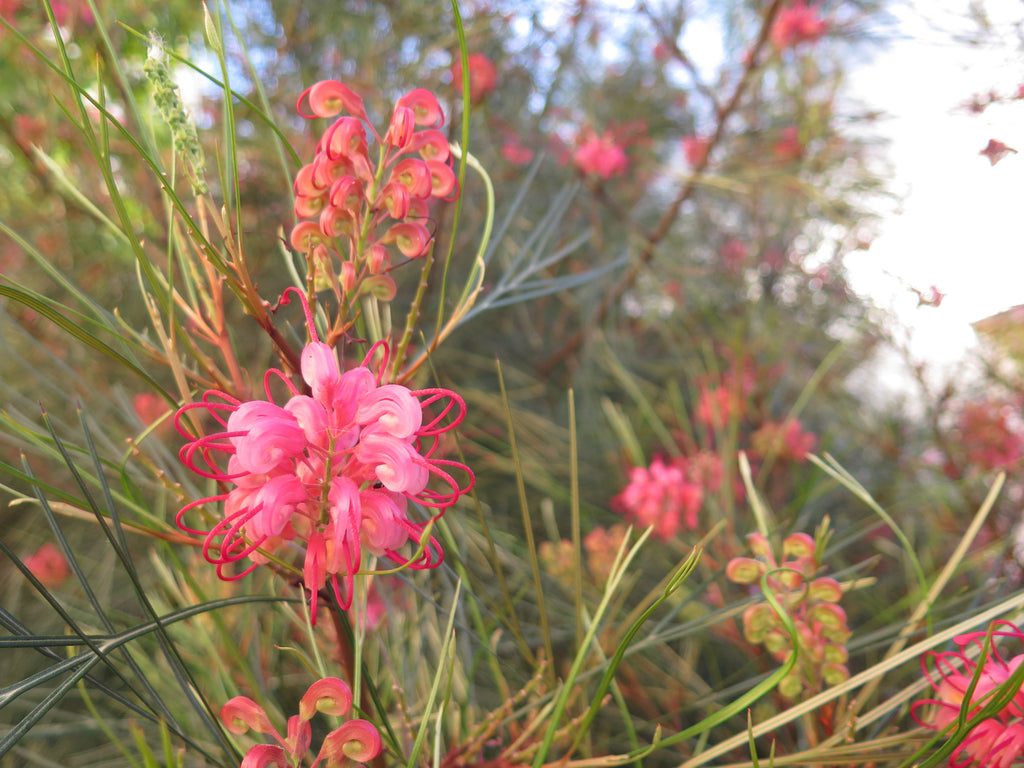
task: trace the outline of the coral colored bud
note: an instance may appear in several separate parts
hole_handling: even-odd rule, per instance
[[[363,295],[372,295],[379,300],[386,302],[392,301],[397,293],[397,288],[395,282],[389,276],[382,274],[377,274],[366,277],[360,285],[359,293]]]
[[[338,119],[324,134],[323,139],[325,153],[328,159],[335,161],[343,158],[350,159],[367,154],[367,144],[365,130],[362,123],[355,118],[346,116]]]
[[[369,248],[368,263],[368,267],[371,274],[381,274],[387,271],[391,267],[390,257],[390,253],[383,245],[375,244]]]
[[[454,172],[446,163],[430,159],[427,163],[431,175],[432,193],[435,197],[448,201],[454,200],[458,195],[458,184]]]
[[[341,207],[327,206],[319,213],[318,226],[328,237],[338,237],[350,234],[355,230],[353,212],[349,209]]]
[[[287,751],[294,755],[303,755],[309,750],[312,739],[312,729],[309,723],[303,720],[296,715],[289,718],[287,728],[288,734],[286,739]]]
[[[240,735],[251,729],[259,733],[269,734],[275,731],[264,709],[246,696],[237,696],[228,701],[221,709],[221,719],[227,729],[231,732]]]
[[[803,533],[794,533],[787,537],[783,543],[783,549],[784,557],[809,558],[814,556],[815,552],[815,543],[813,538],[809,534]]]
[[[738,557],[733,559],[727,564],[726,571],[726,577],[731,581],[738,584],[751,584],[757,582],[766,571],[765,565],[760,561],[749,558],[742,557]]]
[[[240,768],[290,768],[291,763],[288,759],[287,753],[280,746],[262,744],[254,746],[248,750],[240,764]]]
[[[305,221],[295,226],[292,231],[290,237],[290,243],[293,249],[300,253],[309,253],[317,246],[327,245],[327,237],[321,230],[316,222]]]
[[[389,127],[385,136],[385,142],[404,151],[413,137],[416,127],[415,120],[415,113],[411,108],[403,106],[396,106]]]
[[[299,169],[293,187],[293,192],[297,195],[310,197],[319,195],[323,193],[324,187],[316,183],[314,164],[310,163]]]
[[[777,627],[773,627],[766,632],[763,642],[766,649],[770,653],[776,656],[788,654],[791,649],[791,641],[788,633],[784,630]]]
[[[761,534],[756,532],[747,535],[747,542],[752,551],[756,556],[765,558],[773,564],[775,563],[768,540]]]
[[[411,206],[411,197],[408,188],[398,182],[392,181],[386,185],[381,194],[382,201],[388,212],[391,217],[396,220],[400,220],[404,219],[409,215]]]
[[[364,192],[363,184],[353,176],[346,175],[339,178],[332,184],[328,198],[331,206],[343,209],[348,212],[354,217],[361,208]]]
[[[356,276],[355,265],[351,262],[347,261],[342,263],[339,279],[342,288],[346,293],[351,291],[355,288]]]
[[[351,688],[344,680],[334,677],[329,677],[318,680],[311,685],[300,701],[299,710],[299,717],[304,721],[310,720],[317,711],[334,716],[343,716],[350,710],[352,702],[352,695]]]
[[[822,577],[816,579],[809,584],[809,598],[816,600],[831,603],[837,603],[843,597],[843,591],[841,585],[834,579],[827,577]]]
[[[297,103],[297,110],[299,114],[307,118],[318,117],[332,117],[346,111],[358,118],[366,120],[366,114],[362,99],[352,89],[337,81],[331,80],[325,80],[315,84],[301,94]],[[312,114],[307,114],[302,111],[302,103],[307,97]]]
[[[411,108],[415,115],[416,125],[427,126],[443,125],[443,114],[436,97],[429,90],[418,88],[401,97],[396,105]]]
[[[426,161],[416,158],[406,158],[397,164],[391,174],[390,181],[398,183],[406,187],[412,197],[423,198],[430,196],[432,189],[432,183],[431,170]]]
[[[826,630],[839,630],[846,631],[846,614],[842,607],[833,603],[817,603],[809,608],[807,614],[807,620],[819,622]]]
[[[471,103],[477,103],[481,101],[496,88],[497,80],[497,72],[494,64],[487,57],[480,53],[469,54],[467,61],[469,74],[469,90]],[[463,70],[461,56],[455,56],[451,70],[452,84],[461,94],[463,87]]]
[[[383,244],[396,243],[400,251],[408,258],[415,258],[425,255],[431,237],[429,232],[425,226],[417,222],[405,221],[392,226],[385,234],[381,240]]]
[[[411,152],[418,152],[423,159],[428,160],[446,161],[451,157],[450,145],[444,134],[435,129],[426,129],[418,132],[414,135],[404,151]]]
[[[308,218],[321,215],[327,203],[327,198],[326,194],[322,194],[315,197],[297,195],[295,200],[294,211],[298,218]]]
[[[361,719],[355,719],[347,722],[327,735],[324,740],[317,761],[326,758],[326,768],[343,768],[352,762],[366,763],[381,753],[382,741],[378,730],[370,723]]]

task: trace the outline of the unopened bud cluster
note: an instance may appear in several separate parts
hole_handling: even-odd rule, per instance
[[[735,583],[749,585],[764,583],[784,609],[795,626],[797,641],[797,658],[795,666],[779,685],[780,692],[792,699],[804,692],[815,693],[848,679],[846,643],[850,636],[845,612],[838,604],[843,594],[843,587],[834,579],[816,576],[820,566],[815,540],[806,533],[791,534],[784,540],[782,562],[777,562],[765,537],[754,532],[746,538],[756,558],[736,557],[727,565],[726,576]],[[777,661],[786,662],[794,651],[791,636],[781,618],[767,601],[748,607],[743,616],[744,637],[749,643],[763,646]]]

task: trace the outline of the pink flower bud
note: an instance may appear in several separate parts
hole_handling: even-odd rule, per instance
[[[353,158],[357,156],[365,156],[367,152],[367,144],[365,132],[363,125],[360,121],[352,117],[341,117],[325,133],[323,137],[326,156],[332,161],[344,158]]]
[[[310,720],[317,711],[334,716],[343,716],[350,710],[352,702],[352,694],[350,686],[342,679],[334,677],[329,677],[318,680],[311,685],[300,701],[299,717],[304,721]]]
[[[792,557],[799,558],[813,558],[815,554],[815,543],[813,538],[808,534],[800,532],[792,534],[785,539],[783,543],[783,548],[784,558]]]
[[[322,231],[317,223],[306,221],[298,224],[293,229],[290,236],[290,243],[293,249],[300,253],[310,253],[316,245],[326,245],[327,241],[327,237]]]
[[[396,182],[406,187],[412,197],[423,198],[430,196],[432,189],[431,169],[424,160],[417,158],[406,158],[397,164],[391,174],[390,182]]]
[[[436,97],[429,90],[418,88],[401,97],[396,105],[411,108],[415,115],[416,125],[427,126],[443,125],[443,114]]]
[[[384,302],[389,302],[393,300],[397,293],[397,287],[393,279],[384,274],[377,274],[366,277],[360,285],[360,294],[365,295],[372,295],[377,299]]]
[[[426,227],[418,222],[405,221],[392,226],[379,241],[384,244],[396,243],[402,254],[409,258],[416,258],[425,255],[431,238],[430,234]]]
[[[281,747],[274,745],[261,744],[251,747],[241,761],[240,768],[290,768],[291,764],[285,751]]]
[[[382,745],[381,737],[375,726],[362,719],[353,719],[326,735],[317,760],[326,759],[326,768],[346,768],[353,763],[367,763],[381,753]]]
[[[458,183],[454,171],[444,162],[428,159],[427,164],[429,168],[431,179],[431,192],[433,196],[448,201],[453,200],[458,197]]]
[[[381,199],[389,214],[394,220],[401,220],[406,218],[410,214],[411,197],[407,187],[395,181],[391,181],[383,189],[381,195]]]
[[[385,142],[401,150],[405,150],[413,136],[416,127],[415,122],[415,113],[410,107],[396,106],[389,127],[385,136]]]
[[[363,120],[367,118],[362,99],[351,89],[338,81],[326,80],[315,84],[301,94],[297,103],[297,111],[303,116],[308,118],[317,117],[332,117],[346,111],[358,118]],[[308,97],[311,114],[307,114],[302,111],[302,102]]]
[[[844,594],[841,585],[834,579],[827,577],[822,577],[816,579],[809,584],[809,597],[814,600],[831,603],[838,603]]]
[[[749,558],[742,557],[738,557],[733,559],[727,564],[726,571],[726,577],[731,581],[738,584],[750,584],[757,583],[766,570],[765,565],[760,561]]]
[[[276,733],[264,709],[246,696],[237,696],[228,701],[221,709],[221,719],[227,729],[234,734],[244,734],[250,729],[258,733],[267,734]]]
[[[411,152],[418,152],[423,159],[428,160],[447,161],[451,155],[448,141],[444,134],[435,129],[426,129],[418,132],[414,135],[404,151]]]

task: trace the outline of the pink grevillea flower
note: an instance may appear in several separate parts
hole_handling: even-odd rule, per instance
[[[250,730],[272,736],[278,744],[261,744],[253,746],[246,754],[240,768],[264,768],[290,766],[304,766],[312,741],[312,728],[310,722],[318,711],[333,717],[343,717],[351,710],[352,694],[349,685],[339,678],[324,678],[313,683],[299,702],[299,714],[288,718],[287,735],[282,735],[272,724],[264,709],[247,697],[239,696],[228,701],[221,710],[221,719],[229,731],[240,735]],[[315,760],[308,767],[314,768],[323,762],[326,768],[344,768],[368,762],[379,755],[382,749],[382,741],[378,729],[366,720],[352,719],[343,723],[325,736]]]
[[[334,350],[317,339],[309,308],[305,306],[311,341],[301,354],[301,374],[309,394],[301,393],[284,373],[272,368],[263,379],[267,399],[242,402],[222,392],[208,391],[200,401],[180,408],[174,422],[188,442],[180,451],[181,460],[197,474],[220,481],[225,492],[189,503],[179,511],[175,522],[186,532],[204,536],[203,554],[225,581],[240,578],[273,556],[303,555],[303,582],[311,595],[314,622],[317,594],[329,581],[340,604],[347,609],[352,599],[352,579],[362,566],[363,551],[417,569],[437,567],[443,556],[436,540],[421,541],[428,522],[415,522],[408,514],[409,502],[431,509],[435,520],[473,485],[473,474],[464,464],[435,457],[441,436],[458,425],[464,417],[464,400],[451,390],[433,388],[412,391],[402,385],[386,384],[366,365],[374,350],[363,364],[342,373]],[[211,435],[193,436],[185,429],[185,418],[194,411],[205,411],[224,429]],[[185,522],[190,511],[222,503],[224,515],[207,531]],[[277,379],[292,393],[283,406],[274,403],[270,385]],[[411,559],[397,551],[409,542],[418,550]],[[344,599],[339,592],[339,578],[346,586]]]
[[[59,586],[70,576],[70,566],[62,551],[54,543],[46,542],[39,547],[36,551],[23,560],[24,565],[45,587],[50,588]]]
[[[654,526],[653,535],[661,539],[671,539],[684,527],[692,530],[697,528],[698,520],[697,515],[703,501],[703,492],[700,486],[688,481],[679,465],[666,465],[659,457],[653,461],[649,468],[635,467],[629,471],[630,482],[623,491],[612,499],[612,507],[624,513],[629,520],[643,526]]]
[[[814,42],[826,33],[828,27],[827,22],[818,16],[818,5],[809,5],[803,0],[797,0],[793,4],[780,10],[771,29],[770,38],[775,48],[780,51],[807,42]]]
[[[576,165],[584,175],[595,176],[605,180],[618,175],[625,173],[627,166],[627,158],[623,148],[608,131],[599,136],[590,128],[586,128],[577,139],[577,148],[572,156]]]
[[[481,53],[473,53],[468,56],[468,62],[470,85],[470,99],[473,104],[481,101],[494,90],[497,84],[497,71],[493,62]],[[463,70],[461,56],[456,55],[451,68],[452,86],[461,93],[463,84]]]
[[[922,658],[922,667],[935,692],[936,698],[915,702],[911,713],[918,723],[934,730],[943,730],[958,719],[969,687],[977,675],[977,682],[967,705],[968,718],[973,717],[995,696],[1002,696],[1009,692],[998,690],[1024,661],[1024,653],[1005,660],[993,646],[998,638],[1009,638],[1024,642],[1024,634],[1010,622],[996,622],[989,641],[989,632],[975,632],[957,636],[954,640],[960,651],[928,652]],[[954,768],[965,768],[975,764],[980,768],[1006,768],[1019,763],[1024,751],[1024,690],[1017,689],[1011,698],[993,717],[985,719],[973,728],[952,754],[949,763]],[[977,659],[971,659],[963,652],[971,646],[988,653],[979,671]],[[934,666],[938,681],[928,668],[929,660]]]

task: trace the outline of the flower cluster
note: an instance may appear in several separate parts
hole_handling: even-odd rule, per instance
[[[222,392],[207,391],[200,402],[183,406],[174,421],[187,442],[179,457],[194,472],[233,487],[224,494],[191,502],[178,513],[177,523],[184,531],[205,536],[203,554],[223,579],[240,578],[279,552],[304,544],[303,582],[312,596],[314,621],[317,593],[330,578],[336,597],[345,608],[352,602],[351,579],[361,567],[363,549],[414,568],[432,568],[441,562],[441,552],[435,540],[421,541],[427,524],[413,522],[406,513],[409,501],[437,510],[437,517],[473,485],[473,475],[464,464],[434,457],[441,436],[459,424],[464,416],[464,400],[447,389],[410,390],[399,384],[383,384],[367,365],[373,349],[364,364],[341,373],[335,350],[318,340],[306,306],[311,341],[301,354],[301,374],[310,394],[301,394],[282,372],[272,368],[263,379],[267,399],[242,402]],[[224,501],[224,517],[206,532],[183,522],[192,509]],[[185,416],[205,410],[225,431],[193,438],[185,429]],[[282,407],[274,403],[270,385],[275,378],[283,382],[292,395]],[[420,547],[411,560],[396,552],[409,540]],[[346,583],[344,600],[339,594],[338,577]],[[235,566],[243,560],[249,563],[236,574]],[[440,489],[427,487],[433,478]]]
[[[665,540],[674,537],[683,527],[693,530],[697,528],[698,520],[697,515],[703,501],[703,491],[701,486],[689,481],[679,463],[667,464],[657,457],[648,468],[634,467],[630,470],[629,483],[625,489],[612,500],[612,506],[625,514],[630,521],[645,527],[654,525],[653,536]]]
[[[481,53],[474,53],[467,56],[470,84],[470,97],[471,103],[476,104],[484,100],[497,87],[497,71],[493,62]],[[461,93],[463,81],[463,70],[461,56],[456,55],[451,68],[452,86]]]
[[[953,640],[959,647],[958,651],[926,653],[922,658],[922,666],[926,677],[934,688],[936,698],[915,702],[912,713],[916,721],[932,730],[944,730],[959,718],[967,691],[973,680],[978,678],[968,705],[968,718],[975,716],[1024,661],[1024,653],[1005,661],[995,649],[990,648],[979,671],[977,662],[967,657],[964,651],[972,645],[983,651],[990,642],[988,632],[975,632],[958,636]],[[1011,699],[992,717],[983,720],[974,727],[952,754],[949,764],[955,768],[966,768],[975,763],[981,768],[1010,768],[1024,752],[1024,692],[1018,688]],[[1024,642],[1024,634],[1010,622],[997,622],[991,633],[991,638],[1011,638]],[[938,683],[928,671],[929,659],[940,677]]]
[[[321,135],[313,161],[300,169],[294,183],[296,217],[304,220],[293,228],[290,239],[293,249],[308,256],[316,271],[315,285],[318,290],[341,287],[349,298],[363,293],[388,302],[395,296],[395,282],[387,275],[391,265],[391,245],[408,259],[426,255],[433,236],[425,224],[430,198],[451,200],[458,196],[457,180],[450,164],[450,150],[446,137],[434,127],[443,123],[443,114],[435,96],[424,88],[415,89],[398,100],[386,133],[382,138],[370,124],[362,99],[343,83],[327,79],[312,86],[299,97],[298,112],[308,118],[341,116]],[[371,160],[365,125],[369,127],[380,148],[377,164]],[[303,112],[303,102],[307,102],[311,113]],[[335,262],[340,263],[340,273],[334,271]]]
[[[271,734],[278,744],[259,744],[249,749],[242,762],[242,768],[269,768],[273,766],[301,766],[312,744],[311,720],[318,711],[330,716],[341,717],[348,713],[352,705],[352,693],[349,685],[339,678],[323,678],[313,683],[299,702],[299,714],[288,718],[287,735],[283,737],[273,726],[265,710],[248,697],[238,696],[227,702],[221,710],[221,719],[230,732],[241,735],[251,730],[261,734]],[[368,762],[380,754],[382,747],[381,736],[376,727],[363,719],[351,719],[329,732],[324,738],[317,756],[309,768],[315,768],[322,763],[327,768],[343,768]]]
[[[590,127],[583,129],[576,140],[577,147],[573,155],[573,161],[585,176],[595,176],[605,180],[625,173],[627,166],[627,158],[623,147],[611,131],[606,131],[600,136]]]
[[[825,20],[821,19],[818,14],[818,7],[814,5],[809,5],[803,0],[797,0],[792,5],[781,9],[778,14],[770,32],[770,38],[775,48],[780,51],[807,42],[814,42],[826,33],[828,26]]]
[[[820,566],[815,540],[806,533],[791,534],[783,541],[783,562],[777,562],[765,537],[755,532],[746,538],[756,558],[736,557],[727,564],[726,575],[734,583],[746,585],[759,584],[763,576],[768,588],[782,605],[795,625],[798,645],[796,666],[779,684],[780,693],[793,699],[803,691],[812,694],[821,691],[825,685],[834,685],[848,679],[846,642],[850,636],[845,612],[838,604],[843,594],[842,586],[832,578],[815,576]],[[788,660],[793,651],[791,637],[772,606],[766,602],[750,606],[743,615],[744,636],[749,643],[762,645],[780,662]]]

